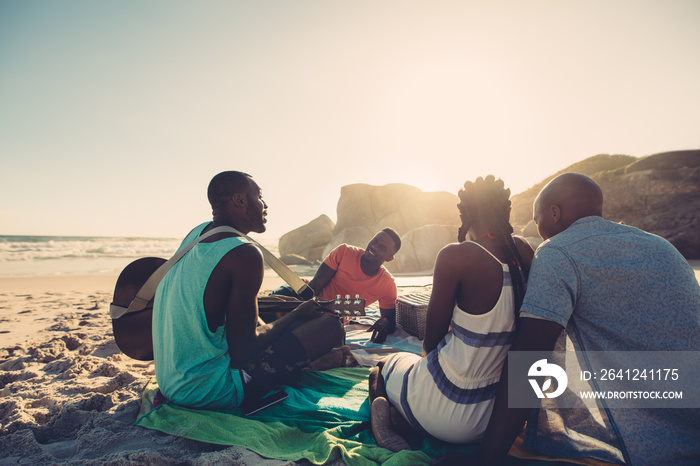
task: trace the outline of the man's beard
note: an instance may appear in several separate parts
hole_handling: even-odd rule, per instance
[[[247,214],[253,225],[252,231],[258,233],[262,233],[266,231],[266,227],[264,221],[263,212],[254,208],[253,204],[249,203],[247,207]]]

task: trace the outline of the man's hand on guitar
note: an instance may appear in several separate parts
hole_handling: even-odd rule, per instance
[[[294,309],[293,313],[297,315],[298,318],[305,320],[309,320],[317,317],[322,314],[323,314],[323,310],[318,304],[315,300],[309,300],[304,302]]]
[[[395,324],[385,317],[382,317],[374,323],[367,331],[372,331],[371,341],[378,343],[383,343],[386,339],[388,335],[392,333],[395,329]]]

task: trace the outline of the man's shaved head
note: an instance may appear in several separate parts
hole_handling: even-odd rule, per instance
[[[546,239],[563,231],[578,219],[589,216],[602,216],[603,198],[602,190],[592,179],[582,174],[574,173],[566,173],[555,178],[543,188],[534,203],[534,216],[541,236]]]

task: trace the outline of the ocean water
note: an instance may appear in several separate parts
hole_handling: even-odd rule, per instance
[[[34,236],[0,236],[0,278],[102,275],[118,275],[123,268],[135,259],[150,256],[168,258],[172,256],[180,244],[182,239],[170,238],[115,237]],[[272,244],[262,244],[273,253],[277,252],[277,240]]]
[[[32,236],[0,236],[0,279],[5,278],[98,275],[115,276],[127,265],[135,259],[152,256],[166,258],[172,257],[182,239],[170,238],[117,237]],[[432,283],[432,276],[428,275],[415,276],[409,274],[395,277],[399,286],[424,286]],[[278,254],[278,238],[261,240],[262,245],[276,255]],[[700,282],[700,261],[689,261],[699,282]],[[305,278],[312,278],[314,269],[295,271]],[[265,268],[265,276],[276,276],[273,270]]]

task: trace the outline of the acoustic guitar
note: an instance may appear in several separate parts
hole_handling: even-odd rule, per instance
[[[113,334],[116,344],[123,353],[134,359],[145,361],[153,360],[152,322],[153,306],[152,299],[145,308],[139,311],[124,314],[117,318],[112,319]],[[115,285],[112,305],[127,308],[146,281],[167,260],[160,258],[148,257],[135,260],[125,267],[120,274]],[[332,313],[346,320],[352,317],[365,315],[365,300],[358,297],[352,298],[348,296],[329,301],[317,301],[324,311]],[[271,296],[258,298],[259,313],[265,322],[270,322],[295,309],[302,302],[297,300],[284,300]]]
[[[153,361],[152,323],[153,304],[151,300],[143,310],[126,314],[112,320],[113,331],[115,342],[121,351],[131,358],[144,361]],[[161,258],[148,257],[135,260],[125,267],[120,274],[115,285],[113,304],[119,306],[128,307],[131,302],[146,281],[166,260]]]

